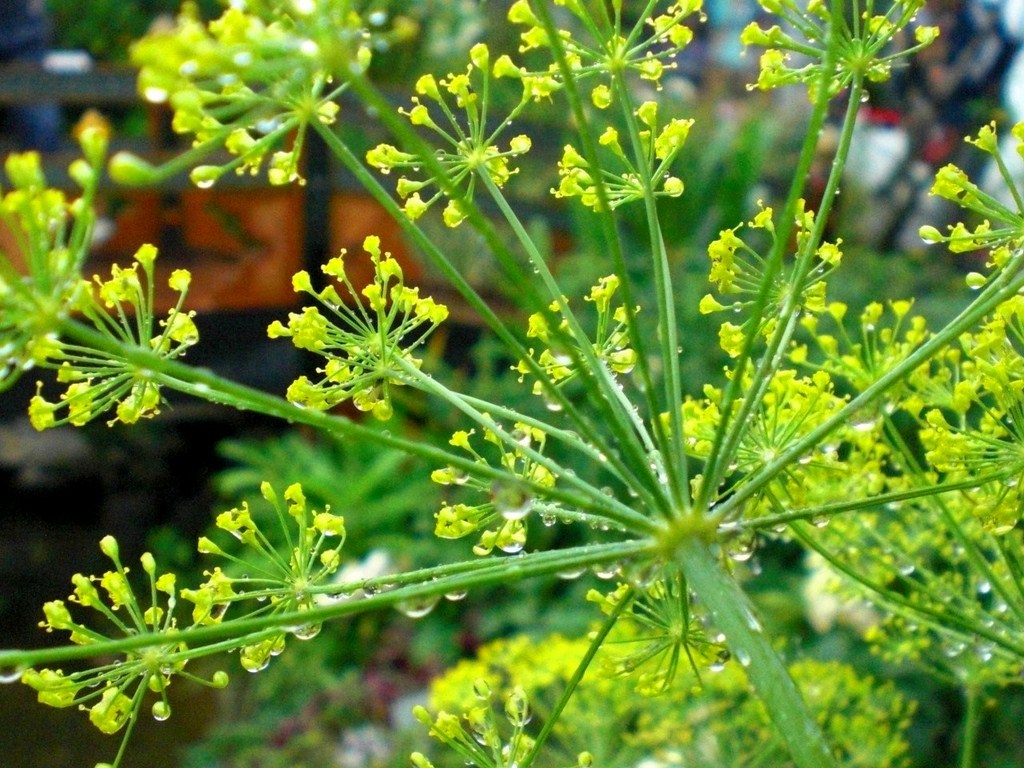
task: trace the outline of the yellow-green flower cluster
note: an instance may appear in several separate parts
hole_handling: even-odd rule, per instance
[[[626,203],[644,199],[645,185],[641,175],[621,144],[618,130],[610,125],[599,137],[598,142],[609,151],[618,165],[625,166],[626,170],[617,173],[602,168],[597,172],[573,145],[566,145],[558,165],[560,184],[551,193],[558,198],[579,198],[584,205],[594,210],[600,210],[602,203],[598,184],[602,186],[609,208],[614,209]],[[640,136],[643,154],[643,159],[654,195],[662,197],[677,197],[683,194],[684,182],[670,173],[671,167],[684,145],[694,120],[673,118],[659,128],[657,102],[647,100],[634,111],[641,127]]]
[[[109,422],[131,424],[158,414],[161,403],[160,384],[153,373],[110,352],[82,346],[47,336],[36,349],[46,351],[42,365],[56,369],[57,381],[67,386],[57,402],[43,399],[41,382],[29,406],[29,416],[34,427],[40,430],[68,423],[79,427],[114,408],[115,417]],[[150,351],[165,359],[177,359],[198,341],[199,335],[193,319],[195,312],[182,310],[191,279],[187,270],[174,270],[168,280],[170,288],[178,294],[178,299],[165,318],[156,321],[154,314],[154,267],[157,251],[153,245],[144,245],[135,254],[133,264],[125,269],[113,264],[110,278],[104,281],[95,275],[93,282],[80,281],[70,306],[98,330],[118,340]]]
[[[849,307],[841,302],[830,302],[819,315],[806,315],[801,318],[801,326],[811,337],[817,353],[812,355],[805,343],[794,344],[789,359],[801,366],[820,369],[851,384],[858,391],[867,388],[929,338],[924,317],[909,314],[914,304],[911,300],[897,300],[884,305],[878,302],[870,302],[858,317],[858,335],[850,335],[843,323]],[[945,381],[948,377],[937,365],[912,377],[913,384],[890,390],[887,400],[889,410],[894,410],[896,402],[916,416],[924,401],[914,391],[920,386],[935,390],[938,375]],[[825,333],[822,320],[835,324],[835,334]]]
[[[845,405],[846,398],[837,394],[830,376],[826,371],[816,371],[810,376],[801,376],[791,369],[782,369],[773,376],[761,400],[760,406],[749,418],[749,428],[745,430],[729,467],[729,493],[741,485],[745,478],[767,465],[833,415]],[[814,500],[810,494],[827,482],[829,489],[841,484],[851,469],[839,459],[838,444],[851,439],[856,426],[851,425],[818,451],[807,455],[791,465],[760,493],[755,503],[743,513],[748,519],[774,510],[772,498],[784,499],[786,509],[797,508]],[[682,406],[686,450],[690,455],[700,458],[709,457],[721,419],[722,390],[706,384],[703,398],[687,398]],[[861,493],[878,492],[881,475],[873,464],[858,467],[857,480],[862,484]],[[696,489],[703,480],[702,474],[692,479]],[[748,380],[744,387],[754,386]],[[661,417],[667,425],[667,414]],[[871,422],[871,430],[878,426]]]
[[[435,470],[431,476],[433,481],[442,485],[467,488],[487,496],[487,501],[479,504],[445,503],[436,514],[435,536],[448,539],[460,538],[482,530],[479,541],[473,548],[474,553],[481,556],[488,555],[496,548],[508,553],[520,552],[525,545],[527,536],[527,518],[536,508],[547,520],[557,512],[549,503],[542,506],[535,498],[536,490],[554,487],[555,478],[549,469],[535,459],[534,455],[543,453],[546,436],[540,429],[518,422],[509,436],[511,443],[498,433],[497,427],[483,429],[483,439],[497,448],[499,466],[510,474],[507,480],[485,480],[451,466]],[[476,464],[491,467],[491,462],[472,445],[471,438],[475,430],[456,432],[448,443],[470,454]]]
[[[153,31],[132,46],[132,61],[140,70],[138,88],[144,98],[154,103],[168,102],[174,111],[172,126],[177,133],[194,137],[194,159],[224,148],[232,157],[226,163],[197,166],[190,176],[200,186],[210,186],[227,171],[258,173],[265,164],[272,185],[300,181],[300,159],[306,128],[312,123],[333,124],[339,110],[336,100],[350,78],[362,75],[369,67],[374,47],[415,33],[412,22],[397,23],[389,30],[366,23],[347,0],[293,0],[281,3],[259,2],[231,3],[220,17],[204,22],[193,4],[186,4],[172,29]],[[111,164],[111,174],[124,183],[148,183],[155,172],[142,159],[120,152]]]
[[[86,670],[66,673],[59,669],[31,669],[22,674],[22,681],[37,691],[39,702],[56,707],[76,706],[89,714],[90,722],[103,733],[112,734],[126,730],[121,747],[113,764],[116,768],[123,756],[128,737],[138,717],[148,691],[157,694],[158,699],[151,707],[152,717],[164,721],[172,714],[166,691],[175,676],[216,687],[227,685],[227,674],[218,670],[208,682],[184,671],[191,653],[182,641],[168,638],[167,642],[128,652],[123,656]],[[100,549],[113,563],[114,568],[99,576],[72,576],[74,590],[67,601],[98,612],[117,635],[126,637],[144,634],[178,634],[174,613],[178,592],[174,573],[158,574],[154,558],[148,551],[141,556],[140,562],[148,580],[148,607],[144,607],[128,578],[129,569],[122,565],[117,540],[107,535],[100,543]],[[53,600],[44,605],[44,620],[39,624],[49,632],[57,631],[68,632],[73,643],[87,646],[113,638],[74,619],[65,600]]]
[[[204,536],[199,539],[198,552],[226,558],[241,574],[234,577],[217,568],[204,572],[207,580],[196,589],[181,590],[181,596],[194,604],[192,618],[196,625],[220,624],[231,605],[243,601],[257,601],[261,604],[245,616],[301,612],[313,608],[317,603],[317,588],[325,585],[341,565],[341,550],[345,540],[344,519],[327,508],[318,512],[310,509],[300,484],[289,485],[280,498],[269,483],[262,483],[261,494],[272,505],[280,530],[289,549],[284,553],[278,551],[261,529],[247,503],[217,515],[216,526],[236,538],[246,550],[236,555]],[[272,658],[283,651],[287,632],[301,640],[313,638],[320,632],[320,623],[301,621],[284,631],[240,646],[240,662],[247,671],[256,672],[266,668]]]
[[[424,75],[417,80],[411,108],[399,110],[413,125],[427,129],[448,147],[432,153],[431,158],[440,165],[444,180],[434,177],[418,154],[402,151],[388,143],[379,145],[367,152],[367,163],[386,174],[394,170],[403,172],[397,183],[397,193],[404,201],[403,209],[410,219],[416,220],[442,197],[449,198],[443,213],[444,224],[455,228],[467,217],[467,206],[473,199],[478,174],[484,175],[500,188],[518,171],[510,165],[510,159],[529,152],[532,142],[528,136],[521,134],[509,139],[507,150],[498,147],[499,136],[527,103],[527,95],[497,126],[489,125],[488,102],[492,78],[521,77],[521,72],[505,54],[492,64],[488,47],[481,43],[470,49],[470,61],[464,73],[451,73],[439,80],[432,75]],[[461,109],[464,119],[456,115]]]
[[[955,165],[949,164],[938,170],[930,194],[952,201],[970,213],[977,222],[972,228],[961,222],[948,226],[945,235],[932,225],[922,226],[918,235],[928,244],[944,242],[952,253],[965,253],[983,250],[987,252],[989,267],[1002,267],[1013,253],[1024,244],[1024,202],[1000,152],[995,122],[982,128],[976,136],[968,136],[965,140],[990,156],[1001,171],[1018,209],[1013,211],[1001,201],[972,182],[967,173]],[[1024,151],[1024,122],[1013,126],[1012,134],[1017,141],[1017,153]],[[983,275],[973,272],[967,275],[967,284],[974,289],[980,288],[987,280]]]
[[[710,262],[709,280],[715,285],[722,300],[709,293],[700,300],[699,309],[703,315],[729,310],[739,312],[752,307],[758,299],[766,273],[766,258],[737,234],[740,226],[720,231],[718,238],[709,245],[708,251]],[[798,309],[820,314],[826,307],[827,279],[842,261],[841,239],[834,243],[822,242],[814,254],[814,263],[804,281],[803,289],[798,297],[791,294],[789,269],[778,269],[769,292],[758,330],[765,337],[770,336],[777,324],[777,316],[787,302],[798,302]],[[745,336],[744,325],[725,321],[719,329],[720,347],[732,357],[739,357]],[[814,212],[805,209],[802,199],[796,215],[796,249],[799,254],[805,247],[815,220]],[[776,246],[776,232],[772,208],[761,205],[761,210],[746,226],[752,229],[767,234],[772,248]],[[732,296],[741,297],[727,303],[722,303]]]
[[[629,374],[635,366],[638,355],[630,345],[625,304],[612,307],[612,299],[621,285],[620,278],[614,274],[600,279],[591,289],[585,300],[594,304],[597,312],[597,323],[592,346],[595,356],[615,374]],[[578,375],[577,361],[565,351],[564,344],[568,338],[566,321],[562,319],[557,330],[552,329],[548,317],[559,310],[559,303],[553,302],[549,307],[549,312],[539,312],[529,316],[527,336],[545,344],[539,355],[535,355],[533,347],[529,351],[552,384],[562,386]],[[532,370],[524,359],[514,369],[520,373],[520,382]],[[538,380],[533,383],[533,394],[544,395],[544,384]]]
[[[855,1],[838,13],[833,12],[832,5],[821,0],[758,0],[761,7],[780,22],[766,28],[752,21],[741,34],[741,43],[766,48],[760,59],[760,73],[756,84],[747,87],[767,90],[794,83],[807,83],[813,99],[831,48],[837,55],[836,67],[827,86],[830,97],[836,95],[855,79],[878,82],[888,80],[895,62],[912,54],[932,43],[939,36],[938,28],[919,26],[914,29],[914,45],[901,45],[905,31],[925,4],[924,0],[897,0],[881,3]]]
[[[349,399],[359,409],[385,421],[393,414],[391,387],[407,383],[407,375],[399,360],[418,368],[421,362],[411,354],[449,314],[447,308],[406,285],[401,264],[387,252],[382,252],[379,237],[371,236],[364,240],[363,247],[370,256],[374,271],[373,281],[358,291],[347,274],[344,261],[345,250],[322,266],[324,273],[340,284],[348,295],[346,300],[331,283],[321,290],[314,289],[309,273],[301,271],[292,278],[295,291],[313,296],[326,311],[326,316],[318,307],[306,307],[301,312],[290,313],[287,325],[275,320],[268,328],[269,337],[290,337],[296,347],[322,355],[328,362],[318,370],[324,377],[315,383],[303,375],[289,386],[287,396],[294,403],[319,410],[327,410]]]
[[[588,592],[587,599],[600,605],[603,612],[610,614],[617,609],[623,599],[629,599],[631,604],[608,638],[609,649],[602,657],[603,670],[609,675],[634,678],[637,693],[647,696],[664,694],[672,685],[682,664],[689,668],[699,681],[702,669],[721,664],[730,657],[720,638],[712,638],[708,635],[703,617],[693,610],[683,575],[669,570],[644,586],[636,597],[627,597],[631,591],[629,585],[621,584],[608,595],[593,589]],[[620,652],[619,648],[630,648],[628,652]]]
[[[689,683],[674,686],[658,697],[637,693],[631,679],[609,675],[598,665],[586,673],[552,730],[545,754],[566,764],[583,747],[590,751],[576,759],[584,766],[593,755],[607,765],[639,765],[646,761],[663,761],[667,764],[706,767],[752,765],[769,758],[771,765],[786,768],[794,766],[760,703],[750,693],[745,673],[740,663],[717,663],[708,668],[696,696],[691,689],[695,681],[688,673]],[[789,670],[842,765],[860,768],[908,768],[910,747],[906,736],[915,707],[902,696],[891,682],[882,683],[840,663],[808,660],[793,663]],[[509,697],[518,687],[524,691],[535,712],[535,727],[541,728],[588,647],[587,639],[550,635],[537,638],[522,636],[501,639],[482,646],[475,658],[461,661],[431,683],[430,708],[444,712],[465,711],[480,706],[479,694],[492,690],[496,696]],[[461,752],[442,763],[437,757],[437,765],[459,765],[465,760]]]
[[[72,301],[80,289],[81,268],[89,252],[95,215],[90,203],[94,197],[106,153],[107,135],[102,129],[91,127],[83,131],[79,139],[85,157],[74,161],[69,168],[69,175],[83,190],[82,196],[71,201],[63,191],[48,188],[38,153],[11,153],[6,160],[3,168],[12,187],[0,197],[0,223],[12,239],[0,253],[0,393],[14,384],[26,370],[45,362],[52,352],[61,321],[70,314]]]
[[[520,687],[514,688],[504,700],[503,710],[504,718],[496,716],[491,687],[483,680],[476,680],[473,686],[475,704],[460,716],[441,710],[435,717],[423,706],[415,706],[412,713],[420,722],[429,727],[429,734],[460,756],[466,763],[485,768],[511,768],[519,764],[531,751],[535,742],[524,730],[533,717],[526,692]],[[433,763],[422,753],[414,752],[410,759],[415,768],[434,768]],[[589,768],[589,760],[581,756],[579,764],[582,768]]]
[[[563,6],[575,16],[593,39],[588,40],[568,30],[559,30],[560,41],[576,79],[581,81],[591,75],[606,79],[631,73],[660,87],[665,70],[675,69],[677,56],[693,40],[693,30],[683,22],[701,12],[702,0],[681,0],[672,3],[658,15],[641,14],[632,27],[626,27],[620,5],[615,6],[614,18],[593,15],[592,6],[579,0],[556,0],[556,5]],[[508,20],[527,29],[521,33],[521,53],[551,46],[548,34],[534,9],[535,0],[516,0],[509,9]],[[609,106],[612,100],[611,91],[605,82],[592,89],[592,100],[600,109]],[[547,71],[534,77],[548,76],[556,84],[561,78],[557,64],[552,64]],[[611,34],[602,33],[609,20],[614,24]]]
[[[864,629],[864,637],[882,657],[903,664],[911,662],[948,681],[968,681],[976,685],[1013,685],[1019,680],[1023,605],[1019,594],[1019,566],[1024,550],[1019,531],[998,532],[978,515],[980,506],[992,510],[993,498],[1008,490],[993,482],[919,501],[893,502],[849,515],[834,515],[827,526],[811,529],[816,546],[840,563],[843,571],[857,573],[857,581],[843,579],[836,593],[845,601],[871,604],[879,613],[879,620]],[[917,478],[918,484],[939,483],[940,477],[932,470]]]
[[[963,357],[951,398],[924,413],[921,439],[928,461],[936,470],[956,478],[978,476],[997,470],[1001,477],[982,484],[971,492],[975,514],[987,529],[998,535],[1009,534],[1024,516],[1024,498],[1019,482],[1024,473],[1024,359],[1018,348],[1024,340],[1024,297],[1016,296],[1002,304],[977,330],[961,337]]]
[[[776,511],[816,508],[842,499],[867,501],[881,493],[901,494],[894,500],[849,514],[815,517],[816,527],[804,526],[799,536],[837,563],[840,572],[857,579],[844,579],[838,593],[845,599],[874,604],[881,619],[867,630],[870,641],[885,658],[912,660],[946,679],[1004,684],[1019,673],[1021,624],[1024,608],[1017,585],[1024,544],[1019,531],[1023,498],[1017,486],[1024,469],[1024,436],[1017,425],[1024,416],[1019,383],[1024,374],[1024,359],[1017,350],[1024,337],[1024,297],[1013,297],[955,345],[937,352],[861,417],[856,417],[829,442],[842,458],[843,471],[830,478],[806,477],[799,494],[790,486],[775,498]],[[803,319],[816,341],[818,355],[801,346],[793,350],[793,360],[829,372],[862,392],[930,338],[922,319],[910,317],[911,302],[870,303],[859,317],[859,337],[842,328],[846,305],[834,304],[819,318]],[[819,332],[818,321],[829,317],[839,327],[835,336]],[[906,440],[908,418],[917,424],[913,444]]]

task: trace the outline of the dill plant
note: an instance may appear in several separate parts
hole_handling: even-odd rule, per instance
[[[435,515],[438,537],[473,541],[464,561],[339,584],[346,528],[340,511],[312,508],[299,485],[261,488],[278,530],[268,533],[246,505],[216,515],[221,540],[203,536],[197,549],[214,560],[202,583],[185,587],[144,553],[138,582],[109,535],[99,544],[112,569],[95,576],[75,575],[70,599],[47,602],[42,627],[70,635],[66,647],[0,651],[6,679],[21,678],[47,705],[82,708],[102,732],[123,734],[111,766],[124,764],[129,737],[145,706],[159,720],[171,715],[166,689],[178,678],[223,687],[237,664],[254,673],[328,622],[391,606],[421,616],[442,596],[525,579],[593,571],[615,582],[591,595],[597,624],[589,637],[564,644],[573,663],[539,685],[536,665],[506,663],[507,682],[478,667],[461,696],[436,695],[441,711],[415,713],[439,740],[479,766],[592,765],[599,744],[551,742],[575,715],[574,698],[624,683],[655,700],[646,716],[679,725],[644,732],[667,748],[675,736],[699,731],[708,713],[689,692],[704,687],[711,710],[751,691],[762,707],[735,715],[747,730],[711,729],[697,759],[797,765],[904,764],[900,732],[911,710],[893,691],[843,670],[784,660],[786,638],[769,637],[736,570],[763,538],[782,537],[804,545],[839,591],[871,601],[881,617],[869,636],[891,658],[917,661],[963,686],[970,704],[962,764],[972,764],[980,696],[1018,682],[1024,653],[1024,553],[1021,540],[1023,273],[1024,204],[998,154],[995,125],[968,139],[1002,168],[1016,207],[1006,207],[953,166],[940,170],[932,192],[964,207],[965,223],[921,231],[926,242],[987,255],[985,271],[968,275],[962,310],[946,326],[931,330],[904,300],[852,308],[828,299],[828,282],[843,279],[843,243],[825,239],[866,83],[886,79],[900,59],[935,40],[936,29],[910,26],[923,1],[761,0],[774,23],[748,26],[741,41],[761,53],[756,89],[792,88],[809,101],[806,133],[785,194],[714,237],[703,314],[724,313],[718,340],[729,364],[714,382],[683,381],[685,346],[659,200],[684,195],[686,180],[674,172],[692,126],[658,90],[703,19],[700,0],[640,3],[628,22],[620,2],[516,0],[507,11],[520,48],[500,55],[475,43],[462,70],[419,77],[405,103],[394,106],[368,76],[375,51],[410,33],[409,27],[354,0],[236,0],[210,23],[186,5],[174,29],[147,35],[132,48],[142,94],[174,108],[173,129],[193,139],[192,148],[162,168],[121,152],[106,160],[106,136],[89,128],[70,175],[83,190],[74,200],[48,187],[35,155],[12,155],[1,210],[19,250],[0,259],[0,329],[5,389],[32,368],[55,373],[28,404],[36,428],[155,417],[170,390],[421,457],[450,495]],[[132,265],[92,279],[81,274],[94,220],[92,204],[103,169],[121,184],[147,184],[186,169],[202,188],[230,173],[265,173],[270,184],[302,183],[302,149],[312,131],[394,218],[410,241],[501,344],[536,406],[519,407],[462,392],[432,373],[423,342],[449,315],[446,307],[407,284],[402,267],[374,238],[292,281],[310,305],[273,323],[268,332],[322,358],[315,376],[301,377],[277,397],[183,362],[202,325],[187,308],[188,273],[174,272],[169,286],[179,299],[165,315],[154,310],[154,247],[142,245]],[[568,114],[575,130],[553,172],[552,194],[585,212],[602,245],[602,275],[584,296],[565,295],[553,266],[506,194],[534,143],[520,117],[534,110]],[[521,321],[494,310],[421,226],[431,217],[476,231],[524,312]],[[401,391],[453,408],[465,422],[445,445],[419,440],[394,414]],[[829,178],[815,208],[805,202],[809,174],[832,103],[845,104]],[[344,141],[345,98],[367,108],[394,137],[364,154]],[[836,722],[839,698],[891,725],[891,743],[858,738],[858,724]],[[585,544],[534,550],[530,528],[573,524],[589,533]],[[620,233],[626,216],[644,222],[643,254],[628,249]],[[343,402],[393,425],[382,431],[336,412]],[[188,663],[214,655],[222,666],[207,680],[191,674]],[[371,281],[359,285],[347,276],[353,260],[371,266]],[[520,95],[495,107],[498,81]],[[531,727],[531,712],[543,698],[546,715]],[[225,534],[249,552],[241,561]],[[641,282],[654,290],[641,307]]]

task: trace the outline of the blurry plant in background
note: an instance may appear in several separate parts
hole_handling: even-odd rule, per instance
[[[762,53],[755,85],[768,105],[783,88],[803,125],[791,152],[779,153],[756,110],[726,130],[663,86],[704,21],[700,0],[645,3],[519,0],[504,8],[513,38],[478,43],[477,7],[450,39],[465,57],[435,73],[419,72],[397,104],[383,92],[380,63],[444,20],[349,0],[242,1],[207,22],[194,6],[132,46],[142,92],[174,109],[173,128],[193,143],[182,156],[160,168],[122,152],[105,161],[107,138],[99,128],[82,132],[84,156],[70,170],[84,194],[73,202],[49,188],[33,156],[12,156],[1,210],[17,244],[0,262],[0,312],[5,386],[32,370],[42,379],[29,407],[36,428],[156,418],[170,390],[302,426],[271,442],[223,445],[240,466],[220,479],[229,498],[197,545],[202,575],[165,572],[151,553],[124,553],[112,535],[100,541],[111,570],[74,577],[70,598],[45,603],[43,628],[70,635],[68,646],[0,651],[5,677],[31,685],[45,705],[81,708],[102,732],[122,735],[112,766],[127,764],[132,731],[146,712],[165,721],[182,680],[223,689],[239,663],[251,676],[245,713],[191,753],[199,765],[233,753],[238,766],[342,760],[336,750],[361,742],[360,766],[408,759],[372,746],[388,726],[419,768],[469,762],[478,766],[703,765],[933,765],[940,750],[921,746],[918,693],[943,686],[963,696],[962,723],[946,751],[965,767],[1020,755],[1019,735],[981,744],[989,701],[1016,712],[1024,648],[1024,544],[1020,498],[1024,202],[1000,203],[953,165],[941,170],[931,192],[964,208],[964,224],[921,230],[926,242],[982,256],[957,298],[961,310],[930,326],[909,297],[849,295],[850,254],[832,218],[864,90],[936,38],[937,29],[914,24],[923,2],[767,2],[740,39]],[[266,174],[269,184],[303,183],[302,151],[314,135],[396,221],[433,279],[425,286],[373,236],[291,281],[307,305],[268,327],[317,361],[279,397],[182,362],[203,329],[188,307],[189,274],[175,271],[169,286],[180,299],[167,314],[154,310],[151,245],[105,280],[81,275],[93,221],[90,205],[104,166],[119,184],[150,184],[186,168],[202,188],[232,173]],[[521,181],[537,190],[538,177],[567,214],[561,233],[510,195]],[[348,100],[359,102],[391,136],[369,150],[344,132]],[[471,354],[452,354],[451,294],[479,340]],[[269,738],[260,701],[272,701],[294,727]],[[477,254],[490,260],[486,292],[462,268]],[[1000,164],[995,126],[968,141]],[[278,695],[313,672],[311,697]],[[911,687],[880,679],[895,668],[915,678]],[[839,112],[835,141],[822,146],[823,126]],[[540,137],[559,137],[547,163]],[[409,666],[398,683],[391,651]],[[772,157],[771,184],[756,170]],[[366,697],[344,692],[357,679]]]

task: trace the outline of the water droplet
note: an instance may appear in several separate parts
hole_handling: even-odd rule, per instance
[[[510,539],[499,544],[498,548],[502,551],[508,554],[519,554],[524,548],[524,544],[522,541],[515,539]]]
[[[467,590],[463,589],[459,590],[455,590],[445,593],[444,596],[445,599],[451,601],[459,601],[465,598],[467,594]]]
[[[561,571],[556,574],[557,577],[564,580],[573,580],[577,579],[585,572],[586,568],[582,568],[578,569],[574,569]]]
[[[604,580],[608,580],[614,578],[621,573],[621,566],[617,563],[610,563],[608,564],[601,564],[593,566],[592,571],[597,578]]]
[[[718,672],[723,670],[726,664],[731,658],[730,650],[722,648],[718,653],[714,661],[710,664],[709,669],[712,672]]]
[[[950,658],[955,658],[962,654],[966,649],[966,643],[959,641],[955,641],[947,644],[943,649],[944,655]]]
[[[277,117],[258,120],[254,126],[256,131],[265,135],[274,131],[281,126],[280,119]]]
[[[412,598],[408,600],[402,601],[396,604],[396,609],[404,615],[410,618],[416,619],[421,618],[431,613],[438,601],[438,596],[429,596],[420,598]]]
[[[738,662],[744,667],[748,667],[751,663],[751,658],[749,654],[744,650],[740,649],[741,650],[737,650],[735,656]]]
[[[9,669],[5,668],[0,670],[0,684],[9,684],[14,683],[20,680],[24,670],[20,669]]]
[[[171,709],[168,703],[163,701],[158,701],[153,704],[152,709],[152,715],[155,720],[162,722],[167,720],[171,714]]]
[[[736,562],[748,562],[753,556],[757,547],[757,536],[755,531],[745,531],[729,540],[726,545],[729,558]]]
[[[367,18],[370,25],[375,26],[381,26],[387,22],[387,14],[383,11],[379,10],[370,13]]]
[[[528,515],[533,506],[533,498],[522,489],[496,481],[492,483],[491,490],[492,499],[496,510],[505,520],[513,521],[520,520]]]
[[[564,409],[561,403],[545,394],[543,398],[545,408],[550,412],[555,413],[560,412]]]
[[[169,96],[169,92],[165,89],[152,86],[145,88],[143,92],[143,98],[147,101],[151,103],[157,104],[166,102]]]
[[[878,420],[876,419],[866,419],[859,421],[854,421],[851,425],[854,430],[859,433],[864,433],[871,432],[877,426]]]
[[[762,626],[757,618],[748,607],[743,607],[742,609],[748,626],[754,633],[761,633],[763,630]]]
[[[263,671],[269,666],[270,660],[269,654],[258,658],[254,658],[246,657],[243,652],[241,659],[241,666],[247,671],[254,674]]]
[[[307,640],[315,638],[321,632],[322,624],[318,622],[314,622],[290,628],[290,632],[297,640]]]
[[[476,679],[472,685],[475,696],[479,699],[484,700],[489,700],[491,696],[491,689],[488,683],[482,679]]]

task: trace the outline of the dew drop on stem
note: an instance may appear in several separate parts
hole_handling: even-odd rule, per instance
[[[17,668],[8,668],[0,668],[0,684],[9,684],[17,682],[21,679],[24,670]]]
[[[421,618],[431,613],[438,601],[438,596],[429,596],[431,597],[413,598],[397,603],[395,607],[401,613],[409,618],[416,619]]]
[[[315,638],[321,631],[322,625],[317,622],[310,623],[294,627],[289,630],[294,637],[299,640],[307,640]]]

